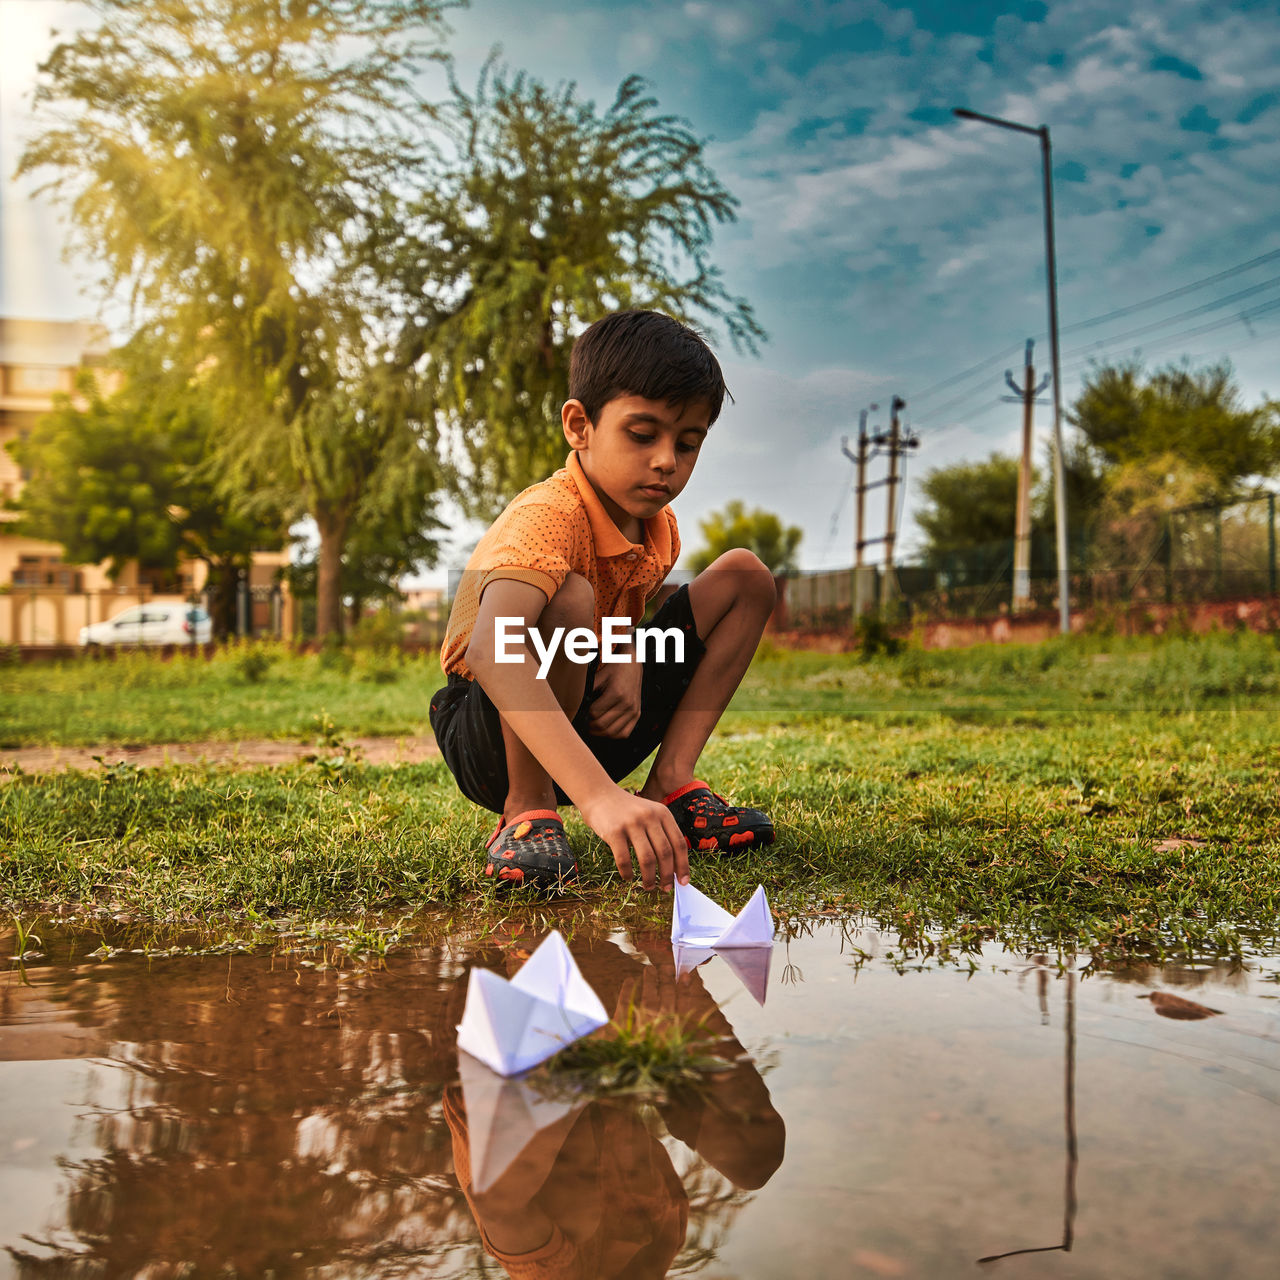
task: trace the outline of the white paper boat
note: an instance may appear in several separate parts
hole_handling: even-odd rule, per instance
[[[773,943],[774,927],[763,886],[759,886],[742,911],[735,917],[691,885],[682,885],[677,881],[674,886],[673,918],[671,936],[673,942],[690,946],[720,950],[736,948],[771,947]]]
[[[502,1076],[511,1076],[534,1067],[567,1045],[605,1024],[609,1019],[600,1000],[580,972],[559,932],[552,930],[511,981],[489,970],[471,969],[466,1002],[456,1044]]]
[[[582,1098],[546,1096],[525,1081],[508,1079],[497,1075],[467,1052],[463,1051],[457,1055],[467,1121],[473,1191],[480,1194],[496,1182],[539,1132],[586,1105]]]

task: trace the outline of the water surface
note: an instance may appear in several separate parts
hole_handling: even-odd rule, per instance
[[[569,946],[610,1013],[631,1007],[704,1018],[735,1062],[704,1090],[663,1099],[553,1099],[461,1069],[453,1037],[472,963],[512,974],[538,937],[514,934],[399,950],[381,967],[337,970],[264,955],[91,958],[100,939],[46,934],[48,957],[0,974],[0,1277],[397,1277],[698,1275],[715,1280],[801,1276],[1274,1277],[1280,1264],[1280,999],[1275,959],[1093,973],[1083,962],[985,952],[974,969],[902,966],[875,932],[823,924],[774,948],[761,1006],[748,986],[761,976],[715,958],[680,976],[665,937],[574,933]]]

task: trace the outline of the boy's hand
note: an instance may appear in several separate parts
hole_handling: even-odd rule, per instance
[[[671,889],[674,877],[684,884],[689,883],[688,844],[669,809],[665,805],[633,795],[615,786],[613,792],[597,802],[579,807],[583,819],[610,846],[621,878],[629,881],[633,876],[633,849],[643,887],[652,890],[657,882],[664,891]]]
[[[588,726],[593,734],[620,739],[627,737],[636,726],[640,714],[643,664],[630,661],[621,663],[601,663],[596,668],[593,681],[594,696],[592,700]]]

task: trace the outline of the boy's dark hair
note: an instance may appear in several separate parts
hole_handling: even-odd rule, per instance
[[[694,329],[656,311],[633,310],[613,313],[592,324],[577,339],[570,354],[569,397],[581,401],[589,420],[594,423],[607,402],[620,396],[632,395],[673,405],[703,400],[709,409],[709,425],[717,420],[727,391],[720,365],[704,339]]]

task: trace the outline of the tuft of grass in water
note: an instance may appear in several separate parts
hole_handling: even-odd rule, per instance
[[[35,922],[28,927],[20,917],[15,915],[13,919],[14,929],[14,953],[11,960],[18,964],[30,959],[42,958],[44,954],[39,948],[45,944],[39,935],[35,933]]]
[[[612,1021],[605,1030],[573,1043],[549,1060],[544,1069],[552,1083],[601,1094],[661,1094],[700,1083],[710,1074],[728,1069],[732,1065],[712,1051],[719,1042],[703,1020],[642,1012],[632,1003],[621,1020]]]

